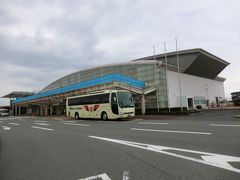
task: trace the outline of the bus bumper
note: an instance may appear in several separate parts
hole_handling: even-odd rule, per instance
[[[129,113],[127,114],[120,115],[122,116],[119,118],[131,118],[135,116],[135,113],[130,113],[132,114]]]

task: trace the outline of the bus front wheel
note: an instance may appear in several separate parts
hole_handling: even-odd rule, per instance
[[[75,114],[75,119],[78,120],[79,118],[79,113],[77,111]]]
[[[106,112],[102,112],[101,117],[102,120],[108,120],[108,117]]]

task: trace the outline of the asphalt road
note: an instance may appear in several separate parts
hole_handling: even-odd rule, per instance
[[[152,120],[137,119],[130,121],[99,121],[93,120],[61,121],[40,117],[35,118],[29,117],[8,117],[0,118],[0,180],[75,180],[79,179],[90,180],[94,179],[113,180],[160,180],[164,179],[175,180],[212,180],[216,179],[221,180],[236,180],[240,179],[240,119],[232,119],[236,114],[240,114],[240,110],[227,110],[223,111],[204,112],[197,115],[176,117],[170,119]]]

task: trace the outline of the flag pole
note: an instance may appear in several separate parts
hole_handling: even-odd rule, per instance
[[[178,77],[179,85],[180,99],[181,112],[183,112],[182,101],[182,94],[181,90],[182,92],[181,87],[180,72],[179,62],[178,47],[177,38],[175,38],[176,45],[176,49],[177,61]]]
[[[159,100],[157,87],[156,78],[157,80],[156,76],[157,72],[156,63],[155,51],[155,47],[153,44],[153,49],[154,59],[155,63],[154,61],[154,68],[155,74],[154,72],[155,82],[156,93],[157,99],[157,109],[159,113]]]
[[[166,44],[164,40],[164,45],[165,59],[165,66],[166,76],[166,80],[167,94],[168,108],[169,113],[170,111],[170,107],[169,98],[169,94],[168,79],[168,63],[166,49]]]

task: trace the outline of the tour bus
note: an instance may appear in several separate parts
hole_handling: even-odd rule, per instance
[[[72,97],[67,98],[66,105],[66,115],[72,117],[76,119],[83,118],[96,118],[104,120],[111,119],[129,118],[135,116],[135,108],[132,96],[130,92],[125,90],[106,90],[102,91],[94,92],[84,95]]]

